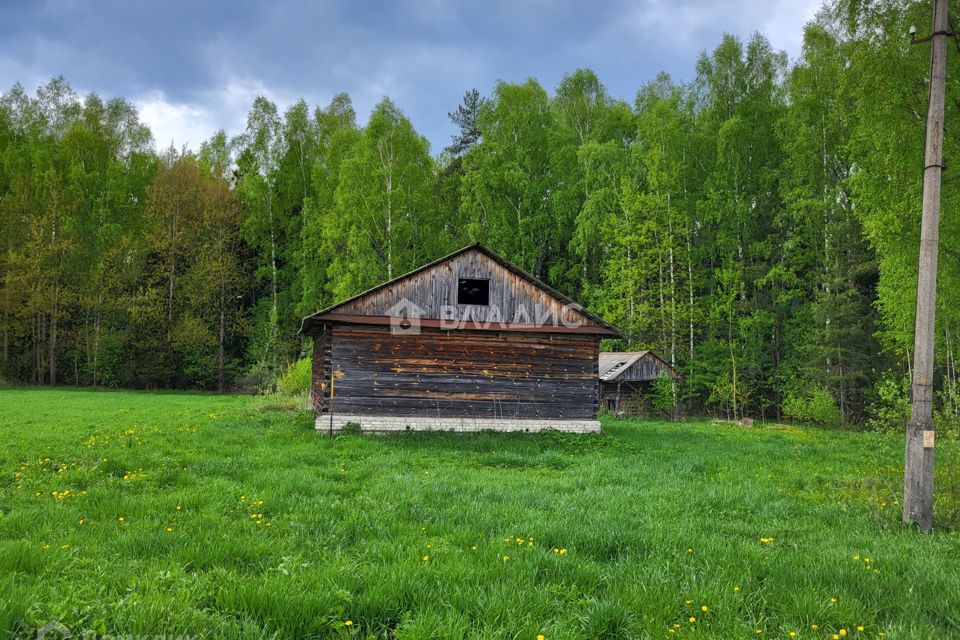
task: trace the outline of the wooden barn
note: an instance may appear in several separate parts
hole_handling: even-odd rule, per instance
[[[676,379],[680,376],[668,363],[650,350],[630,352],[605,352],[599,354],[599,374],[601,403],[606,410],[618,413],[636,413],[637,406],[631,406],[631,400],[641,399],[643,394],[649,391],[654,380],[661,376],[669,376]]]
[[[311,402],[317,416],[316,429],[336,433],[349,423],[359,424],[364,433],[410,430],[470,430],[537,431],[546,428],[579,432],[599,431],[596,365],[601,338],[621,336],[619,331],[576,303],[480,244],[475,244],[303,319],[301,333],[314,338]]]

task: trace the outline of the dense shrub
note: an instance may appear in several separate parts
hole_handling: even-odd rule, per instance
[[[311,374],[311,358],[302,358],[291,363],[277,381],[277,391],[282,394],[289,395],[298,395],[305,394],[310,390]]]
[[[874,391],[875,397],[870,406],[870,416],[867,422],[869,428],[876,431],[891,432],[903,431],[910,416],[909,379],[906,375],[898,376],[888,373],[877,382]]]
[[[834,398],[827,390],[819,386],[814,386],[802,392],[788,394],[784,400],[782,408],[785,415],[790,418],[798,421],[829,426],[834,426],[839,424],[841,420],[840,411]]]
[[[668,375],[664,374],[655,379],[652,384],[652,404],[654,409],[664,414],[673,415],[675,404],[675,393],[674,380]]]

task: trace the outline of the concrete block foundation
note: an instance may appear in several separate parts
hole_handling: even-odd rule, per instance
[[[510,418],[431,418],[419,416],[408,417],[386,416],[357,416],[335,414],[333,418],[332,433],[337,436],[347,423],[359,424],[362,433],[383,434],[410,431],[443,431],[468,433],[488,430],[504,432],[537,432],[545,430],[553,430],[576,433],[601,433],[600,421],[587,419],[532,419]],[[328,434],[331,430],[331,420],[329,415],[321,415],[316,418],[315,426],[318,434]]]

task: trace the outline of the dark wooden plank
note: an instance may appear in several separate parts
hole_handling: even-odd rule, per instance
[[[322,368],[328,377],[331,369],[339,373],[332,410],[357,415],[382,415],[466,417],[592,418],[598,406],[598,382],[596,371],[598,341],[597,337],[565,336],[559,340],[547,335],[525,335],[476,332],[425,332],[419,335],[393,335],[387,329],[335,325],[326,333],[330,346],[330,362]]]

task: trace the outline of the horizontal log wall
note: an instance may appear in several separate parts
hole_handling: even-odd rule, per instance
[[[392,334],[388,328],[335,325],[325,333],[330,341],[330,364],[336,377],[333,404],[333,414],[396,416],[575,419],[594,418],[598,408],[598,380],[596,372],[598,337],[592,336],[452,331],[425,331],[418,335]]]
[[[325,404],[328,394],[326,390],[329,384],[331,347],[330,332],[326,331],[314,337],[312,363],[311,405],[315,412],[319,413],[326,410]]]

